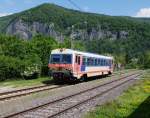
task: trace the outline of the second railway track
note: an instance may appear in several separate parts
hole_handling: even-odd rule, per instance
[[[114,80],[100,85],[92,88],[86,89],[88,90],[81,91],[77,93],[60,98],[62,99],[57,99],[48,103],[23,111],[13,114],[10,115],[5,117],[6,118],[13,118],[11,117],[18,118],[23,117],[28,118],[28,117],[32,118],[36,117],[37,118],[41,118],[50,117],[48,118],[55,117],[59,116],[59,115],[66,112],[71,109],[75,108],[80,105],[85,103],[97,97],[99,97],[108,92],[128,82],[133,80],[135,78],[139,76],[140,76],[141,73],[135,73],[126,76],[119,79]]]
[[[44,86],[40,86],[28,88],[17,90],[7,92],[1,93],[0,94],[0,101],[8,100],[14,98],[23,96],[35,93],[43,91],[55,89],[60,88],[66,86],[64,85],[57,86],[55,85],[56,86],[49,85],[51,86],[45,85],[46,86],[42,85]]]

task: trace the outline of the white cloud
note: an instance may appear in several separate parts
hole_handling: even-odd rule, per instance
[[[150,17],[150,8],[144,8],[140,9],[137,13],[135,17]]]
[[[0,17],[5,16],[12,14],[13,13],[0,13]]]

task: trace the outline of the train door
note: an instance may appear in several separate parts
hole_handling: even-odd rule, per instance
[[[80,72],[81,68],[82,56],[80,55],[75,55],[75,71],[77,74],[77,76]]]

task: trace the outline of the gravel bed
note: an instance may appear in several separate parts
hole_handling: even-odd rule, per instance
[[[124,80],[114,82],[108,85],[102,86],[93,90],[86,92],[76,96],[74,96],[68,99],[65,99],[61,101],[57,102],[45,107],[39,109],[34,111],[28,112],[22,115],[16,116],[17,117],[26,118],[30,117],[33,118],[37,117],[36,118],[40,117],[44,118],[52,115],[69,107],[77,104],[78,103],[90,98],[91,97],[103,92],[109,89],[110,89],[115,86],[130,79],[132,77],[127,77],[129,78],[123,79]],[[70,117],[72,116],[74,112],[75,111],[70,110],[68,110],[72,112],[68,113],[63,116],[66,117],[66,116]],[[75,109],[76,111],[78,110],[76,109]],[[72,115],[70,116],[70,113]],[[69,114],[68,116],[67,114],[68,114]],[[59,117],[61,117],[60,115]]]
[[[25,97],[17,98],[9,101],[0,101],[0,117],[6,116],[10,114],[25,110],[26,109],[38,106],[43,104],[54,100],[57,99],[61,98],[67,95],[70,95],[77,92],[85,90],[88,88],[91,88],[100,84],[102,84],[111,80],[117,79],[117,78],[121,77],[121,75],[117,75],[117,76],[110,77],[96,80],[91,81],[78,84],[74,85],[72,85],[65,87],[59,88],[55,90],[46,91],[34,94],[27,96],[23,96]]]
[[[95,106],[101,105],[109,101],[111,101],[117,98],[123,91],[127,90],[128,87],[134,84],[137,80],[133,80],[129,81],[129,82],[125,84],[120,86],[121,87],[116,88],[109,92],[105,94],[100,97],[98,97],[94,99],[87,102],[86,103],[79,106],[70,110],[68,110],[68,112],[63,113],[56,117],[54,118],[80,118],[84,117],[85,114],[90,111],[95,109],[97,107]]]
[[[32,92],[36,92],[44,89],[50,89],[56,87],[60,87],[56,85],[52,85],[50,86],[44,86],[42,87],[29,89],[21,91],[18,91],[6,94],[0,96],[0,99],[7,97],[16,96],[16,95],[20,95],[23,94],[21,95]]]
[[[0,93],[6,92],[9,91],[15,90],[12,86],[8,86],[6,87],[0,87]]]

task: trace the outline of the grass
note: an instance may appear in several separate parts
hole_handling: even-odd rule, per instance
[[[141,80],[138,81],[135,85],[131,87],[119,97],[115,100],[107,103],[101,106],[99,106],[93,111],[92,111],[85,115],[85,118],[150,118],[150,74],[147,73],[147,74],[143,76]]]
[[[52,79],[48,77],[41,77],[41,78],[30,80],[24,80],[20,79],[12,80],[7,80],[3,82],[0,82],[0,87],[8,87],[9,86],[10,87],[16,88],[20,87],[18,88],[23,87],[37,86],[40,85],[52,83],[51,82]],[[120,71],[115,71],[114,74],[116,74],[116,75],[120,73]],[[127,72],[130,70],[124,70],[123,71]]]
[[[0,82],[0,87],[5,87],[10,86],[14,88],[21,87],[26,87],[35,86],[47,84],[50,84],[52,79],[49,77],[41,77],[37,79],[27,80],[7,80],[3,82]]]

